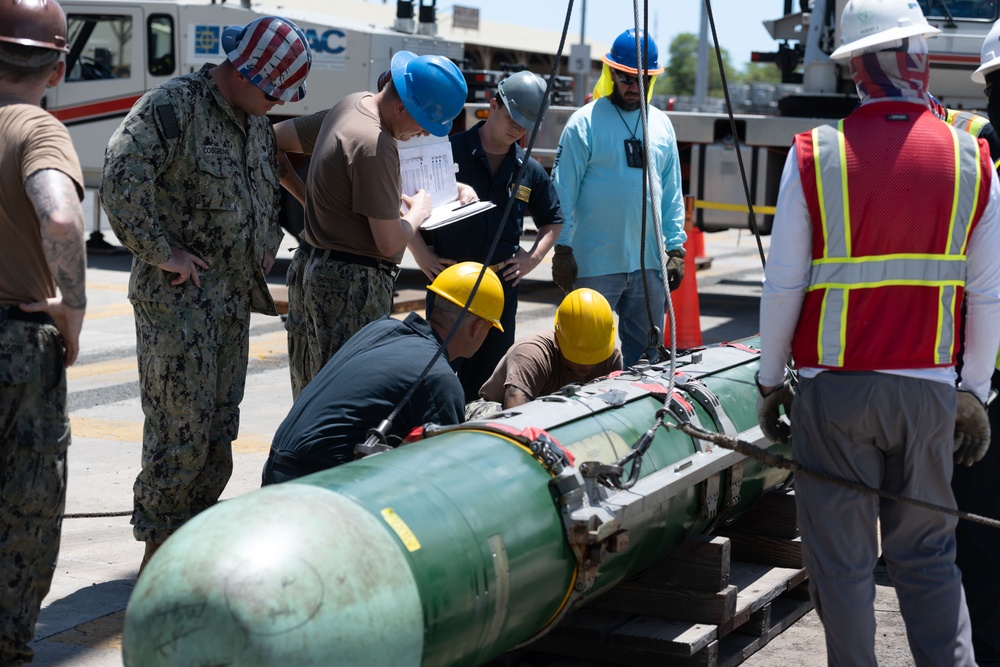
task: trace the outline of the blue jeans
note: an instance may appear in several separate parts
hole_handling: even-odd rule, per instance
[[[619,317],[619,336],[621,340],[623,359],[625,367],[634,365],[650,345],[650,327],[643,284],[642,272],[638,270],[630,273],[623,273],[577,278],[574,288],[590,288],[603,295]],[[653,341],[655,345],[662,345],[666,300],[662,279],[658,271],[646,269],[645,273],[649,291],[649,303],[654,325],[659,328],[658,340]]]

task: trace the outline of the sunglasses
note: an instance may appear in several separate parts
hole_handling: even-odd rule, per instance
[[[983,91],[986,98],[989,99],[991,95],[991,93],[992,85],[988,85]]]
[[[638,76],[621,73],[616,75],[617,80],[625,86],[630,86],[638,84]],[[644,87],[648,87],[651,79],[651,75],[645,75],[641,78],[643,79]]]
[[[267,93],[264,93],[265,99],[269,102],[278,102],[279,98],[271,95]]]

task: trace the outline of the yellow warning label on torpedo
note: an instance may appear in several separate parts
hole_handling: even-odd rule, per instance
[[[392,528],[409,552],[413,552],[421,548],[419,541],[411,530],[398,514],[391,508],[385,508],[380,512],[387,524]]]

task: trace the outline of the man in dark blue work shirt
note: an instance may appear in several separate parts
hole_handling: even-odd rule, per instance
[[[525,160],[524,151],[517,142],[533,128],[537,117],[544,112],[545,80],[525,70],[500,81],[497,93],[490,102],[490,116],[470,129],[451,137],[453,155],[459,169],[456,179],[472,186],[481,199],[492,201],[497,207],[486,212],[414,237],[408,247],[428,278],[433,278],[448,265],[463,261],[487,262],[503,279],[505,306],[501,321],[503,330],[491,331],[478,353],[454,364],[468,401],[476,400],[481,386],[489,378],[515,339],[515,323],[519,282],[539,264],[558,238],[563,218],[555,190],[542,166],[529,157],[522,182],[514,184],[514,179]],[[530,252],[520,247],[525,211],[532,215],[538,234]],[[493,257],[486,257],[511,195],[515,201]]]
[[[368,431],[385,421],[411,387],[418,385],[385,434],[388,445],[398,445],[413,428],[426,424],[453,425],[464,421],[464,401],[462,389],[448,361],[474,354],[493,327],[499,328],[505,300],[499,278],[488,269],[465,315],[444,350],[426,374],[422,373],[456,323],[483,266],[478,263],[466,262],[447,267],[432,283],[427,320],[412,312],[404,321],[386,318],[369,323],[348,340],[305,388],[276,432],[262,476],[263,485],[283,482],[353,461],[356,445],[365,443]]]

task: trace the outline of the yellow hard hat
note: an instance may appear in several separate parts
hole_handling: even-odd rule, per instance
[[[606,360],[612,356],[615,348],[615,329],[612,311],[608,301],[600,293],[588,288],[580,288],[569,293],[564,299],[557,310],[555,318],[555,334],[563,357],[570,362],[582,365],[593,365]]]
[[[445,268],[427,288],[456,305],[464,307],[479,275],[482,271],[483,265],[477,262],[462,262]],[[469,308],[469,312],[488,321],[498,330],[503,331],[500,321],[504,306],[504,297],[503,288],[499,278],[492,269],[487,268]]]

